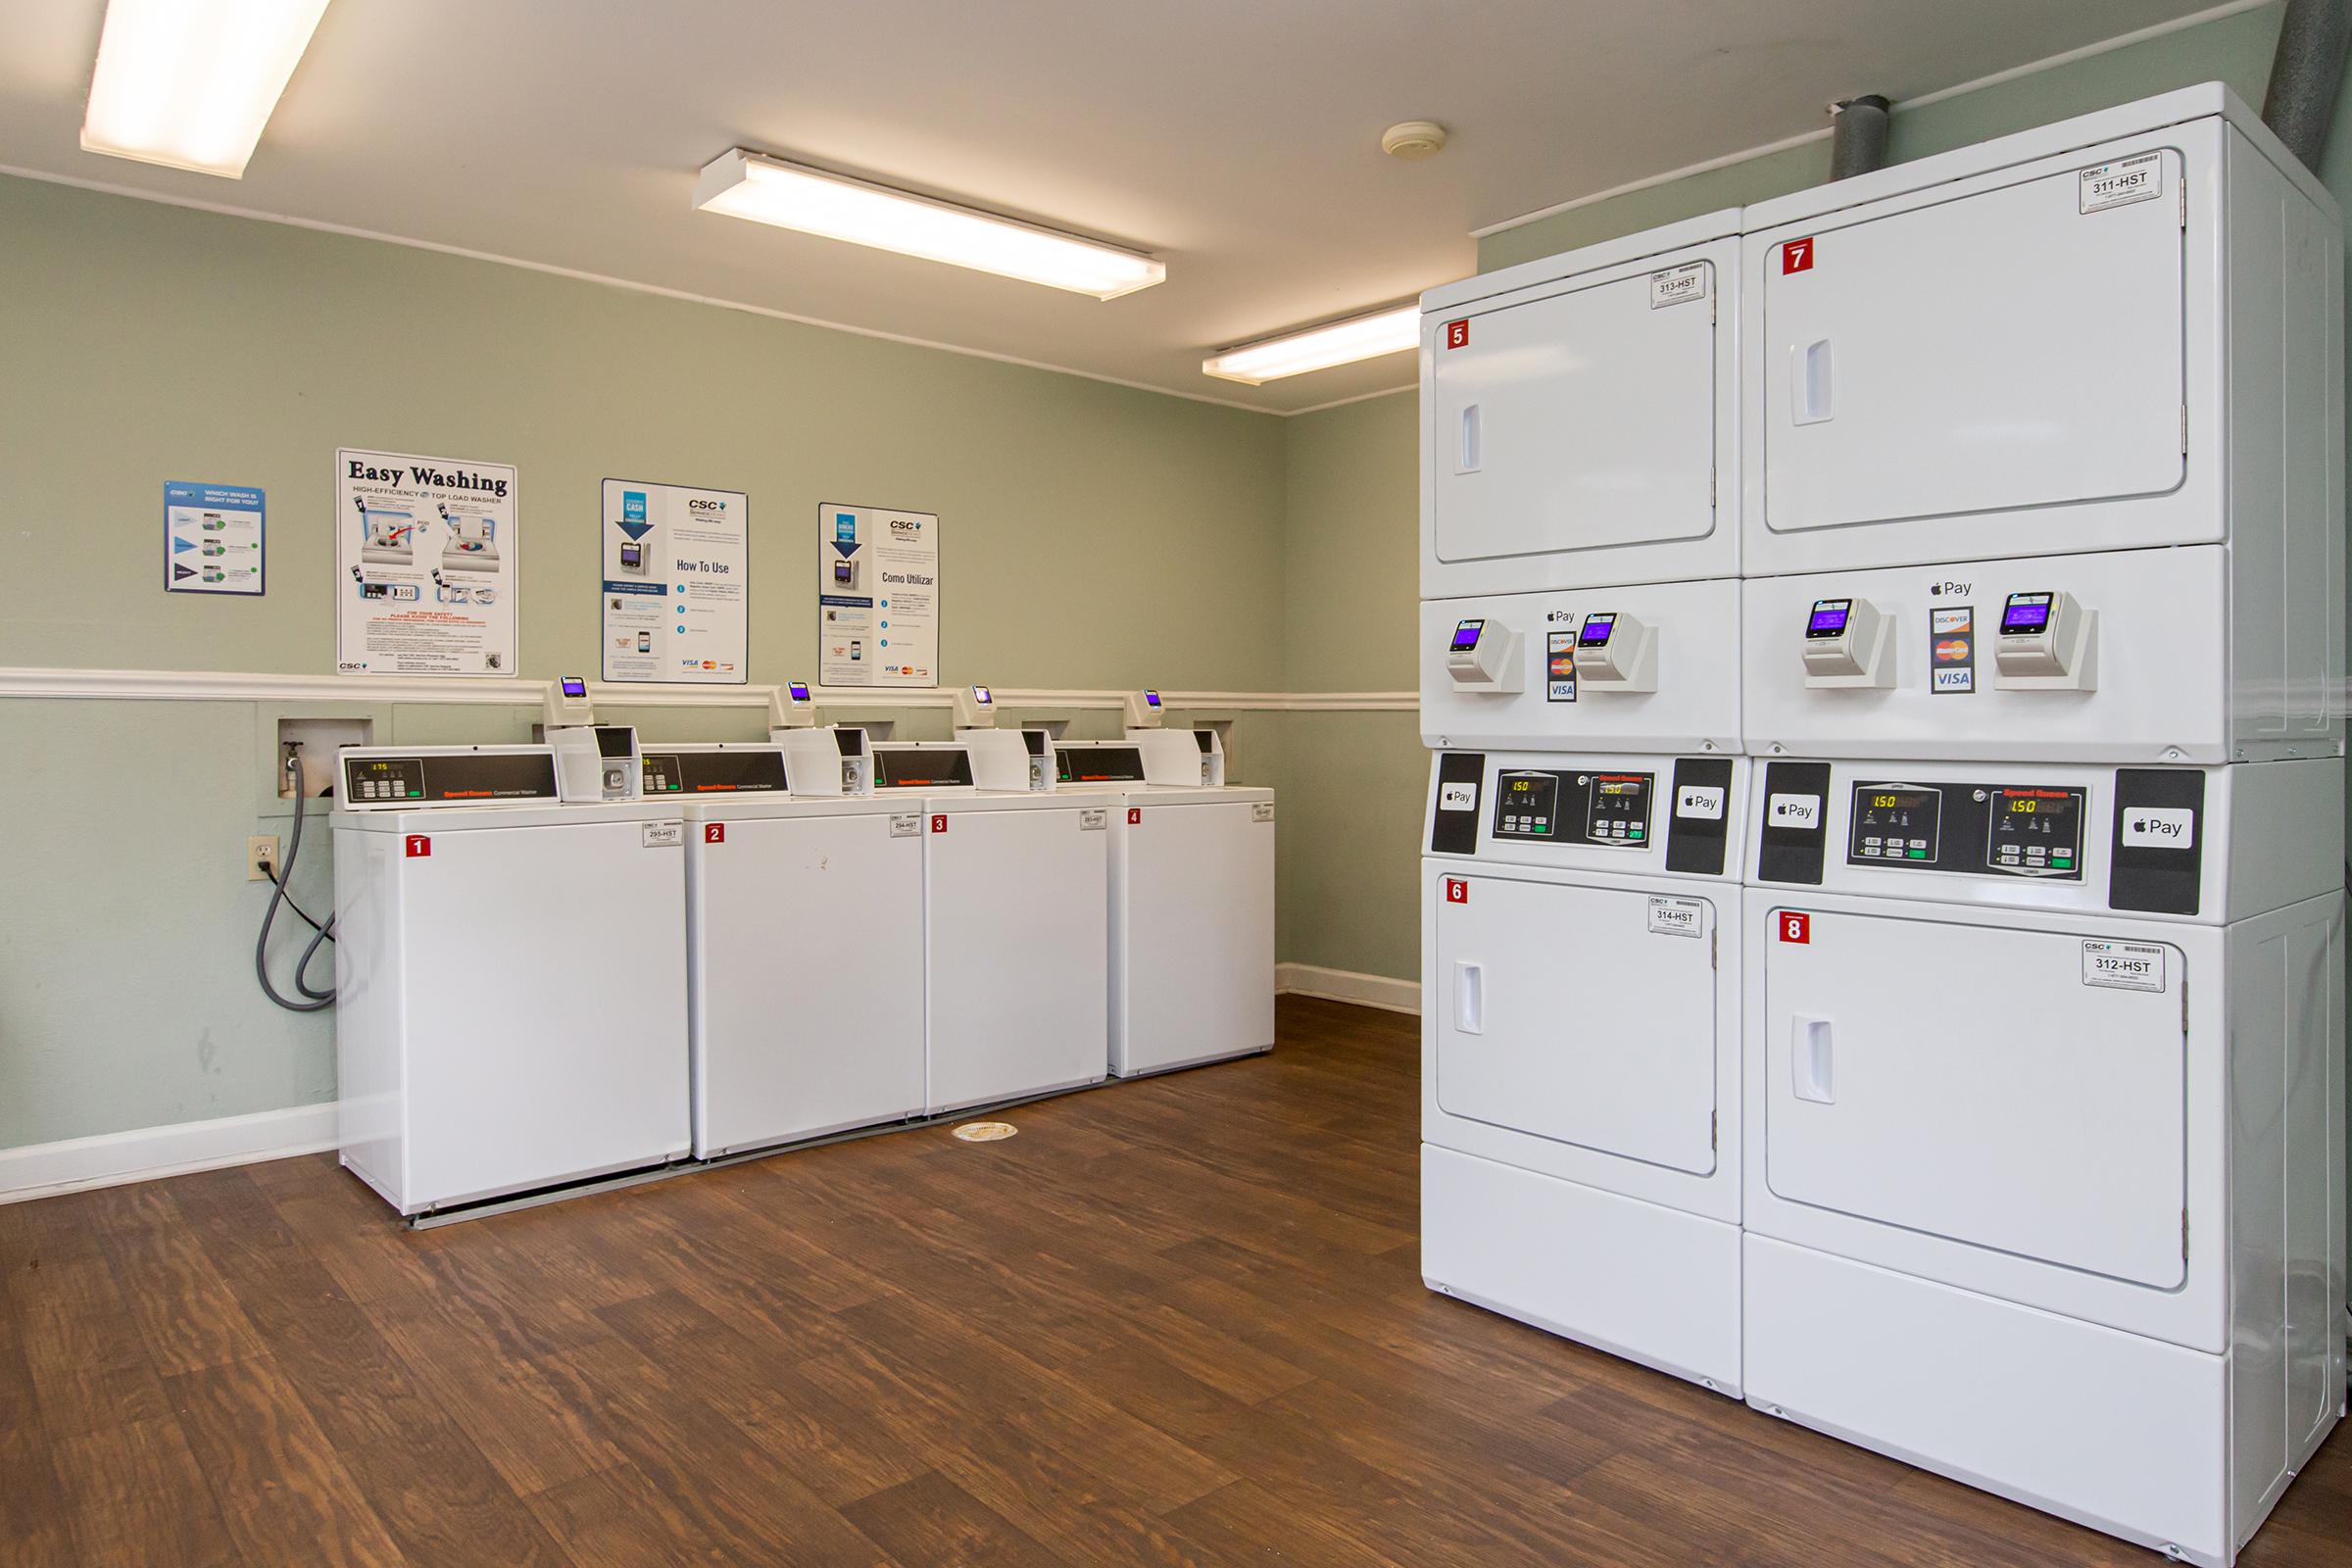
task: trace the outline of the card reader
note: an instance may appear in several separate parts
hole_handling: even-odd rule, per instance
[[[1872,601],[1857,598],[1837,598],[1812,601],[1801,644],[1804,683],[1808,688],[1884,688],[1895,685],[1894,615],[1882,612]]]
[[[1520,656],[1520,633],[1490,617],[1473,617],[1457,621],[1447,646],[1446,670],[1456,691],[1514,694],[1524,690],[1524,662]]]
[[[1656,687],[1656,629],[1629,613],[1614,612],[1590,612],[1584,616],[1573,657],[1573,667],[1580,685],[1592,690],[1639,693],[1653,692]]]
[[[2082,608],[2072,595],[2062,591],[2044,590],[2011,593],[2005,599],[1994,649],[1996,690],[2095,690],[2095,612]]]

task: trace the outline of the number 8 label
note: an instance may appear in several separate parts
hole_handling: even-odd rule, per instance
[[[1809,945],[1809,913],[1784,911],[1780,916],[1780,941],[1787,943]]]

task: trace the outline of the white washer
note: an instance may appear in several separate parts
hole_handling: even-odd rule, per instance
[[[1740,866],[1748,763],[1740,758],[1446,752],[1434,759],[1423,875],[1423,1276],[1430,1287],[1736,1396],[1740,1393]]]
[[[923,862],[918,803],[836,794],[814,799],[790,797],[785,748],[773,745],[653,746],[642,755],[647,795],[678,801],[686,821],[686,912],[690,973],[694,1153],[704,1159],[917,1116],[925,1106],[922,930]],[[803,762],[817,788],[840,783],[834,737],[814,731],[819,743]]]
[[[558,805],[554,750],[545,746],[344,749],[335,812],[337,1042],[342,1161],[405,1216],[661,1164],[689,1150],[683,825],[668,802]]]
[[[1134,741],[1072,744],[1058,748],[1062,785],[1115,789],[1109,843],[1109,1072],[1129,1077],[1272,1051],[1275,1037],[1274,880],[1275,831],[1274,791],[1245,786],[1149,783],[1144,753]],[[1176,737],[1192,752],[1193,732],[1152,732]]]
[[[1761,1408],[2197,1563],[2229,1563],[2343,1410],[2344,1245],[2342,760],[2332,759],[2187,768],[1905,761],[1761,762],[1755,858],[1747,897],[1745,1351],[1748,1400]]]
[[[878,743],[873,749],[876,797],[923,811],[923,932],[927,1109],[936,1113],[1071,1089],[1102,1082],[1107,1073],[1107,904],[1109,794],[1090,792],[983,792],[973,787],[970,756],[956,743]]]

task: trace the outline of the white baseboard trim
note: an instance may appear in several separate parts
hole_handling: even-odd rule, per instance
[[[1402,1013],[1420,1013],[1420,984],[1415,981],[1295,962],[1282,962],[1277,965],[1277,992],[1366,1005]]]
[[[262,1161],[335,1149],[338,1142],[338,1105],[328,1102],[242,1115],[120,1132],[0,1151],[0,1204],[93,1188],[124,1184],[243,1163]]]

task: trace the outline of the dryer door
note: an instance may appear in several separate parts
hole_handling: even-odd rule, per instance
[[[1436,559],[1446,564],[1563,555],[1592,564],[1545,573],[1543,585],[1626,580],[1607,558],[1630,547],[1705,538],[1715,530],[1717,340],[1715,262],[1678,257],[1657,261],[1663,270],[1564,285],[1562,292],[1455,319],[1456,342],[1434,323],[1426,407]]]
[[[1716,1023],[1715,909],[1705,897],[1659,898],[1619,889],[1472,876],[1438,910],[1437,1099],[1446,1113],[1640,1161],[1705,1176],[1715,1167]]]
[[[1765,525],[1775,533],[1946,518],[1941,537],[1900,559],[1954,561],[1987,556],[1979,536],[2004,513],[2039,510],[2035,555],[2085,548],[2068,505],[2167,493],[2183,480],[2184,310],[2180,153],[2167,147],[2132,162],[2133,190],[2104,196],[2075,168],[1906,212],[1824,220],[1822,228],[1772,238],[1763,261],[1763,331],[1751,351],[1762,358]],[[2120,543],[2166,544],[2218,536],[2218,522],[2182,533],[2177,521]],[[1854,540],[1857,559],[1885,554],[1867,538]]]
[[[1776,912],[1764,947],[1766,1180],[1779,1199],[2164,1290],[2184,1280],[2184,956],[2171,945],[2101,942],[2064,933],[1823,911]]]

